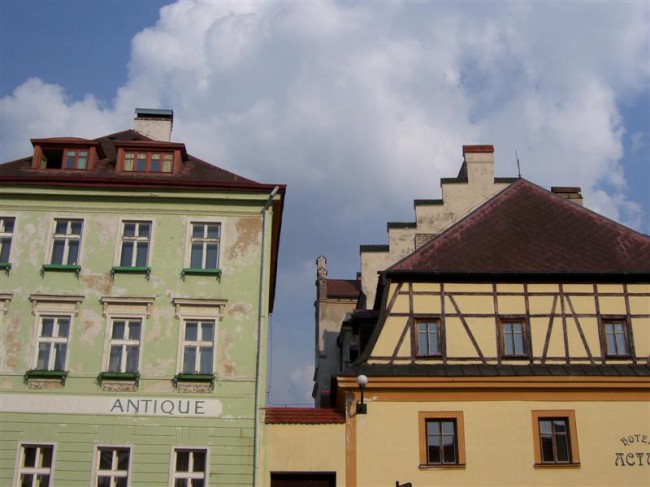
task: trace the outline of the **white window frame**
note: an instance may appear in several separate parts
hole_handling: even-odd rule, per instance
[[[69,358],[70,344],[70,337],[72,330],[73,316],[69,315],[55,315],[45,314],[39,316],[36,333],[36,338],[34,368],[40,370],[46,370],[50,371],[57,370],[67,370],[67,366]],[[66,348],[65,353],[63,368],[59,369],[54,368],[54,363],[56,355],[54,351],[57,344],[65,344]],[[49,344],[48,362],[45,368],[38,368],[40,344]],[[43,337],[41,333],[42,332],[44,320],[54,320],[52,337]],[[60,329],[60,320],[68,320],[68,325],[67,336],[63,337],[58,336]]]
[[[106,318],[106,328],[104,348],[104,355],[102,369],[104,371],[109,371],[110,359],[110,351],[113,343],[112,334],[113,325],[114,321],[132,321],[139,320],[141,328],[140,333],[138,357],[138,372],[142,371],[142,360],[145,341],[146,320],[151,316],[151,310],[156,297],[102,297],[100,300],[103,305],[103,313]],[[133,340],[118,340],[126,345]],[[124,354],[121,360],[125,361]]]
[[[179,374],[183,373],[185,342],[185,330],[187,322],[205,322],[210,321],[214,322],[213,349],[212,374],[216,375],[217,367],[217,354],[219,323],[224,308],[227,302],[226,300],[203,299],[179,298],[174,298],[172,302],[176,310],[176,316],[179,320],[179,330],[177,362],[177,370]]]
[[[169,487],[174,487],[176,480],[184,479],[188,480],[197,479],[204,479],[204,486],[207,487],[209,482],[210,449],[208,447],[194,446],[172,446],[170,457],[171,461],[170,462]],[[197,472],[187,471],[189,472],[177,472],[176,469],[177,453],[180,451],[203,452],[205,453],[205,470],[202,472],[202,476],[197,475]],[[190,465],[193,465],[193,454],[190,458]]]
[[[22,441],[17,444],[16,460],[13,485],[17,486],[21,486],[21,475],[26,474],[34,475],[32,482],[33,487],[37,487],[36,480],[38,475],[48,474],[50,479],[49,486],[53,485],[54,468],[56,460],[56,443]],[[25,448],[27,447],[34,447],[39,448],[48,447],[52,448],[51,466],[49,468],[45,467],[23,467]],[[37,452],[37,464],[42,456]]]
[[[118,243],[116,247],[116,254],[115,261],[117,266],[124,267],[137,267],[137,247],[139,243],[146,242],[147,244],[147,256],[145,265],[140,267],[149,267],[151,260],[153,240],[154,221],[146,218],[130,218],[120,220],[120,229],[118,237]],[[125,228],[127,224],[136,224],[138,229],[140,224],[149,224],[150,228],[148,238],[136,236],[132,237],[125,237]],[[134,242],[134,250],[131,259],[131,263],[122,265],[122,261],[123,247],[126,242]]]
[[[38,347],[42,323],[42,318],[69,318],[70,322],[68,333],[67,342],[68,346],[65,359],[64,370],[68,370],[68,366],[74,329],[74,319],[78,314],[80,304],[83,300],[85,296],[75,295],[57,295],[33,294],[29,296],[32,303],[32,312],[35,317],[32,334],[32,355],[29,363],[36,367],[38,363]]]
[[[68,217],[58,217],[53,219],[50,243],[50,252],[47,264],[56,265],[81,265],[82,259],[83,231],[84,233],[85,222],[84,218],[72,216]],[[64,249],[61,263],[54,263],[54,249],[56,240],[64,240]],[[70,264],[68,264],[70,244],[71,241],[79,241],[77,258],[76,261]],[[71,223],[77,221],[81,222],[81,230],[79,234],[71,234]],[[56,233],[56,229],[59,221],[65,221],[67,222],[65,234]]]
[[[108,342],[106,353],[107,357],[105,366],[105,370],[111,372],[140,372],[141,360],[142,339],[144,327],[144,320],[140,317],[111,317],[108,321],[109,323],[107,336]],[[137,366],[135,371],[126,371],[127,359],[127,346],[137,346]],[[121,347],[121,356],[119,370],[110,370],[111,351],[113,347]],[[125,322],[125,338],[113,338],[113,330],[116,322]],[[131,326],[136,321],[140,326],[140,333],[138,339],[127,338],[130,332]]]
[[[111,487],[114,487],[114,479],[126,477],[127,479],[127,487],[131,485],[131,484],[133,449],[132,445],[118,444],[95,444],[92,468],[93,475],[92,478],[92,486],[97,486],[100,476],[107,477],[105,476],[111,477]],[[125,476],[122,470],[117,470],[117,458],[114,451],[119,449],[122,450],[128,450],[129,454],[128,465]],[[113,450],[111,470],[100,470],[100,449],[109,449]]]
[[[185,268],[192,269],[215,270],[220,269],[221,263],[222,237],[223,224],[221,221],[211,220],[195,220],[187,222],[186,237],[186,249]],[[193,234],[194,225],[217,225],[219,228],[219,237],[215,239],[210,239],[206,237],[194,239]],[[207,254],[206,245],[210,243],[217,243],[218,247],[217,252],[217,258],[216,267],[206,267],[206,260]],[[196,242],[203,243],[202,258],[201,267],[192,267],[192,245]]]
[[[194,374],[214,374],[215,370],[217,333],[217,321],[214,319],[205,319],[201,320],[191,319],[187,319],[182,321],[182,331],[180,347],[180,361],[179,365],[180,373]],[[211,371],[200,371],[201,361],[201,349],[207,349],[212,348],[212,360],[210,366]],[[196,351],[194,365],[194,370],[186,371],[184,362],[185,352],[187,348],[194,348]],[[197,340],[189,340],[185,339],[187,324],[197,324]],[[213,328],[213,336],[211,341],[203,339],[203,324],[212,324]]]
[[[13,240],[13,236],[15,231],[16,221],[16,217],[4,216],[0,216],[0,257],[5,247],[4,242],[8,240],[8,245],[7,258],[5,262],[0,259],[0,263],[7,263],[11,262],[11,248]],[[7,221],[12,220],[12,231],[7,231]]]

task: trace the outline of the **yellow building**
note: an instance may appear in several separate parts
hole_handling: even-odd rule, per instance
[[[360,357],[336,377],[330,399],[345,416],[345,427],[338,442],[345,445],[345,466],[342,472],[339,460],[312,462],[314,444],[325,459],[337,442],[328,438],[339,425],[308,425],[291,418],[267,420],[267,448],[273,451],[282,439],[293,438],[292,458],[265,463],[269,483],[272,474],[315,471],[334,474],[335,483],[317,485],[366,486],[504,486],[509,485],[650,486],[650,239],[520,178],[471,213],[381,273],[374,312],[376,319],[368,340],[361,340]],[[365,384],[362,404],[358,378]],[[367,310],[358,319],[368,321]],[[347,320],[354,326],[355,313]]]

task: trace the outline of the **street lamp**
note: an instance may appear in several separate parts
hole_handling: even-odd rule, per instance
[[[367,406],[364,402],[364,392],[365,388],[368,383],[368,377],[365,375],[359,375],[357,378],[357,383],[359,387],[361,395],[361,401],[357,402],[357,406],[356,410],[357,414],[367,414]]]

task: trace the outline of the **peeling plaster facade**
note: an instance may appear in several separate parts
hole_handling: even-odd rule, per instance
[[[0,165],[0,216],[13,222],[9,263],[4,263],[0,280],[0,414],[0,485],[14,485],[22,474],[30,476],[25,449],[38,447],[37,456],[50,448],[54,455],[47,473],[52,485],[79,486],[95,485],[105,465],[99,465],[102,452],[116,455],[128,451],[128,468],[114,463],[106,478],[128,475],[129,485],[173,485],[173,479],[189,478],[182,463],[189,461],[197,478],[205,478],[205,485],[251,485],[255,475],[258,413],[264,402],[268,316],[272,309],[284,187],[253,182],[216,168],[185,154],[178,144],[154,141],[131,130],[99,139],[94,170],[45,169],[29,167],[33,157]],[[119,174],[120,156],[110,145],[122,140],[143,150],[179,150],[178,170],[168,174]],[[191,263],[193,224],[218,224],[218,267],[194,269]],[[81,221],[79,256],[74,265],[51,265],[56,221]],[[127,353],[116,337],[115,322],[139,322],[141,336],[127,345],[137,347],[138,363],[135,374],[122,370],[108,375],[113,350]],[[147,266],[122,266],[125,222],[147,222],[150,226]],[[44,337],[44,320],[69,319],[68,335],[57,341],[65,344],[64,366],[41,366],[45,348],[55,355],[51,337]],[[198,354],[197,370],[184,372],[188,353]],[[198,340],[186,327],[212,325]]]

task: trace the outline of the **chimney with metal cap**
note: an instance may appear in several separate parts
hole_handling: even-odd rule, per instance
[[[170,142],[173,123],[173,110],[165,109],[157,109],[135,108],[134,130],[146,136],[159,141]]]

